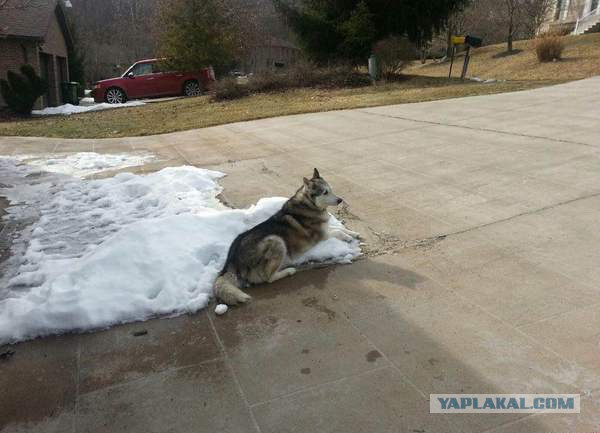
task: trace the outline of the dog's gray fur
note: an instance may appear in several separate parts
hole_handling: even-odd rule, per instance
[[[327,207],[340,204],[343,200],[332,193],[331,188],[315,167],[312,179],[303,178],[304,183],[276,214],[249,230],[239,235],[233,242],[229,250],[225,265],[215,283],[215,296],[223,302],[230,305],[247,302],[251,297],[240,289],[250,286],[248,285],[272,282],[296,273],[296,268],[284,266],[329,236],[348,241],[358,237],[357,233],[344,229],[329,232]]]

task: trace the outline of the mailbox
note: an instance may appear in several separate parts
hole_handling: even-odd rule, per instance
[[[450,68],[448,77],[451,78],[452,74],[452,70],[456,51],[456,45],[466,45],[465,58],[461,74],[461,79],[465,78],[470,59],[470,47],[476,48],[482,46],[482,38],[470,35],[464,36],[451,36],[452,48],[452,52],[451,57]]]
[[[451,41],[453,45],[460,45],[465,44],[475,48],[481,47],[482,43],[482,38],[477,37],[475,36],[468,35],[464,36],[452,36]]]
[[[465,39],[465,43],[472,47],[476,48],[481,47],[482,43],[482,38],[481,38],[474,36],[468,35],[463,39]]]

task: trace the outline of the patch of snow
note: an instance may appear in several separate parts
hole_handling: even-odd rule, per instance
[[[36,116],[59,115],[67,115],[83,113],[87,112],[121,108],[145,105],[145,102],[139,101],[130,101],[120,104],[99,103],[91,105],[80,105],[78,106],[70,104],[66,104],[55,107],[47,107],[41,110],[33,110],[31,114]]]
[[[213,282],[224,263],[229,246],[235,236],[266,219],[280,208],[286,199],[277,197],[264,199],[247,209],[228,209],[216,198],[222,189],[217,182],[224,173],[185,166],[165,169],[145,176],[123,173],[107,179],[83,180],[60,174],[46,173],[36,178],[34,168],[10,158],[0,158],[0,184],[11,185],[0,189],[0,195],[7,196],[12,203],[5,218],[21,221],[37,214],[35,221],[13,243],[13,255],[8,261],[11,270],[0,281],[0,344],[53,334],[107,327],[114,324],[140,320],[163,314],[175,315],[205,308],[212,296]],[[321,243],[297,261],[301,263],[316,261],[347,263],[361,254],[358,240],[348,243],[332,238]],[[338,227],[341,223],[331,215],[330,224]]]
[[[228,310],[228,306],[225,304],[218,304],[215,308],[215,314],[220,315],[221,315],[225,314]]]
[[[142,99],[141,101],[145,103],[155,103],[171,101],[185,98],[185,96],[171,96],[173,97],[168,97],[152,98]]]
[[[93,152],[80,152],[75,154],[55,155],[16,155],[12,157],[46,172],[60,173],[81,178],[105,171],[114,170],[143,165],[153,160],[154,156],[148,153],[141,153],[101,154]]]
[[[80,104],[80,106],[90,106],[96,104],[94,98],[90,97],[83,97],[85,98],[80,98],[79,102]]]
[[[485,84],[489,84],[501,82],[505,82],[505,80],[489,79],[483,79],[479,77],[474,76],[469,78],[472,82],[473,81]]]

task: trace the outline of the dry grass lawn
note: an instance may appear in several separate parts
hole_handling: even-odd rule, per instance
[[[415,102],[522,90],[540,86],[540,83],[525,81],[486,84],[441,78],[421,77],[408,77],[403,81],[360,88],[333,90],[305,89],[277,93],[259,94],[231,101],[210,102],[208,97],[189,98],[149,104],[143,106],[80,114],[67,117],[58,116],[0,123],[0,135],[39,136],[73,138],[97,138],[151,135],[211,126],[227,123],[292,114]]]
[[[429,62],[424,65],[416,62],[404,71],[408,76],[402,81],[359,88],[330,90],[318,89],[301,89],[278,93],[258,94],[236,100],[220,102],[211,102],[208,97],[202,97],[154,103],[139,107],[81,114],[68,117],[50,117],[16,121],[0,121],[0,135],[40,136],[74,138],[96,138],[150,135],[205,127],[227,123],[293,114],[426,101],[520,90],[589,77],[600,74],[600,33],[565,37],[565,50],[561,61],[540,64],[535,56],[534,41],[517,41],[514,46],[518,53],[506,56],[499,55],[505,51],[505,44],[482,47],[473,51],[468,75],[488,79],[507,80],[491,84],[483,84],[470,81],[446,80],[449,64]],[[456,63],[455,74],[460,74],[463,58],[459,57]]]
[[[583,79],[596,75],[600,75],[600,32],[579,36],[568,36],[564,37],[565,47],[562,60],[548,63],[539,63],[536,57],[533,40],[516,41],[513,48],[521,51],[516,54],[505,56],[497,56],[506,51],[506,44],[492,45],[473,50],[468,72],[468,76],[486,79],[513,80],[570,80]],[[429,60],[424,66],[417,61],[405,71],[410,74],[429,76],[447,76],[449,68],[449,63],[435,63]],[[464,58],[460,56],[456,61],[453,70],[453,76],[459,76]]]

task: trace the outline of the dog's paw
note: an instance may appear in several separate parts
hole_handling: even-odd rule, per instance
[[[343,240],[345,242],[350,243],[354,242],[357,238],[353,237],[352,235],[346,234]]]
[[[241,293],[237,298],[237,303],[240,304],[244,304],[250,301],[252,298],[251,296],[245,293]]]
[[[362,238],[360,234],[360,233],[350,230],[346,229],[345,232],[346,234],[350,236],[354,239],[357,240],[361,240]]]
[[[349,243],[353,241],[355,239],[354,238],[343,231],[338,229],[337,229],[330,232],[329,235],[331,238],[335,238],[341,241]]]

